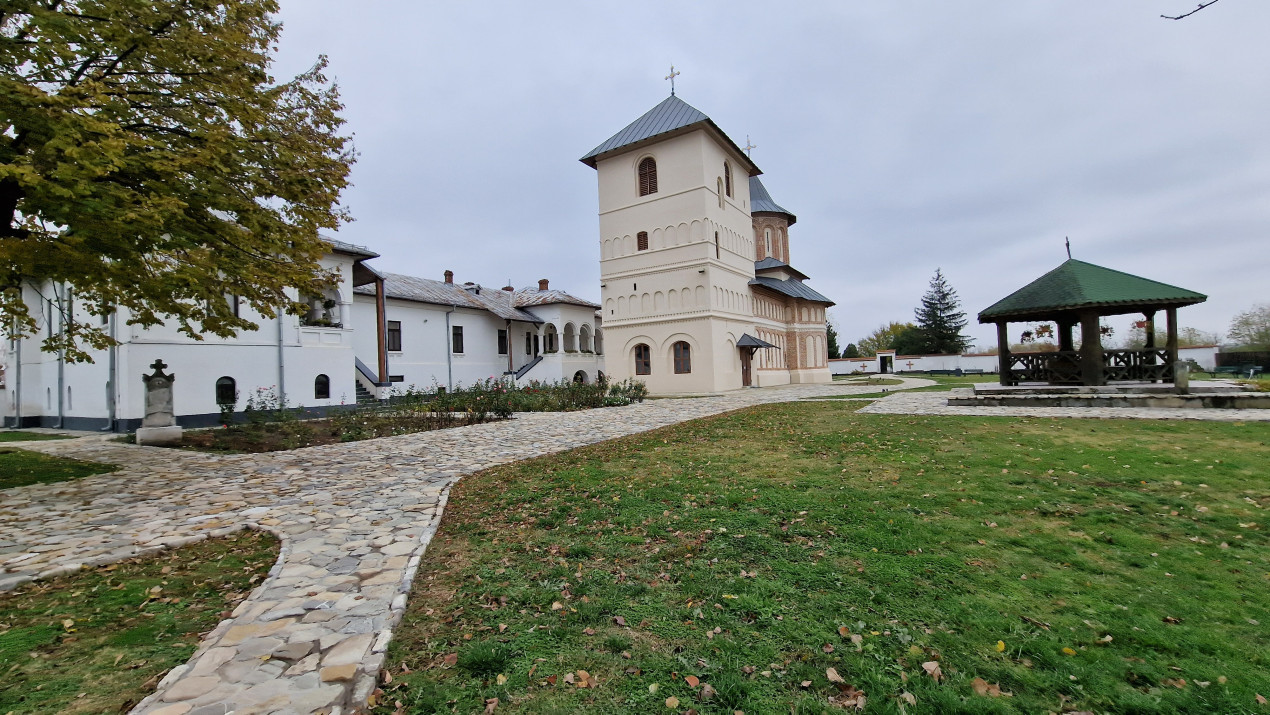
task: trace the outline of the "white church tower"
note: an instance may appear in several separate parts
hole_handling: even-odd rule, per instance
[[[755,277],[756,249],[750,207],[750,178],[762,172],[706,115],[672,95],[580,159],[597,171],[601,244],[601,296],[609,376],[616,381],[631,377],[643,380],[654,394],[699,393],[737,389],[748,383],[751,349],[737,343],[755,330],[753,296],[749,285]]]

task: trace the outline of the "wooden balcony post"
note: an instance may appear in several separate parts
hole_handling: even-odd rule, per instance
[[[1006,386],[1014,384],[1010,374],[1010,345],[1007,332],[1007,322],[1003,320],[996,323],[997,327],[998,350],[999,364],[999,381],[1001,385]]]
[[[1095,386],[1106,385],[1103,350],[1100,337],[1099,315],[1095,309],[1081,313],[1081,330],[1082,334],[1081,359],[1082,381],[1084,385]]]
[[[1144,311],[1144,316],[1146,321],[1145,330],[1145,338],[1144,347],[1148,350],[1154,349],[1156,345],[1155,338],[1155,310]]]
[[[376,277],[375,281],[376,291],[376,311],[378,374],[379,383],[387,383],[389,379],[389,373],[386,337],[386,306],[385,283],[382,277]]]

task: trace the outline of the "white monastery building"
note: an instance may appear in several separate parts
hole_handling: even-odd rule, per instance
[[[365,248],[328,238],[331,249],[320,264],[339,278],[325,296],[305,296],[310,312],[267,319],[230,294],[225,299],[260,328],[227,338],[190,339],[172,325],[132,326],[124,309],[106,316],[90,315],[75,303],[73,285],[27,286],[23,295],[40,326],[39,335],[9,342],[0,353],[4,383],[0,411],[6,425],[132,431],[144,418],[143,376],[159,360],[173,377],[173,398],[179,425],[190,427],[216,425],[223,412],[242,412],[248,399],[265,391],[316,414],[365,400],[384,399],[400,388],[454,388],[490,378],[593,382],[602,378],[643,380],[654,394],[706,393],[761,386],[830,381],[825,312],[834,303],[805,284],[808,277],[791,266],[789,232],[797,217],[774,201],[758,178],[760,170],[709,117],[672,95],[581,159],[598,174],[602,307],[549,286],[547,279],[525,289],[456,282],[448,270],[441,281],[379,271],[368,263],[379,255]],[[71,320],[100,321],[119,345],[93,354],[94,362],[74,364],[39,347]]]
[[[179,424],[189,427],[217,425],[223,407],[241,413],[249,397],[264,389],[316,414],[358,401],[389,397],[394,390],[440,386],[449,389],[493,377],[520,381],[597,380],[603,369],[599,306],[550,287],[545,279],[535,288],[490,288],[474,283],[457,284],[448,270],[441,281],[379,272],[367,263],[379,255],[364,248],[328,239],[331,249],[320,263],[340,278],[327,295],[310,297],[310,313],[266,319],[230,295],[225,299],[260,327],[227,339],[209,335],[197,342],[167,324],[146,328],[130,325],[123,309],[104,317],[87,314],[75,305],[72,286],[42,286],[38,293],[28,286],[25,297],[42,330],[32,338],[8,342],[3,357],[6,364],[3,409],[5,425],[132,431],[144,418],[143,376],[158,359],[174,377],[173,396]],[[71,320],[98,320],[120,344],[93,354],[94,363],[73,364],[40,349],[40,341]]]
[[[672,95],[580,159],[598,172],[602,311],[608,347],[607,369],[614,381],[632,377],[645,381],[653,394],[705,393],[757,386],[831,381],[827,357],[826,309],[834,303],[805,284],[807,276],[790,266],[789,229],[797,218],[774,201],[758,178],[761,170],[709,117]]]

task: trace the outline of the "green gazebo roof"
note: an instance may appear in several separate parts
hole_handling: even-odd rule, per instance
[[[1003,319],[1024,320],[1051,318],[1054,314],[1096,307],[1103,316],[1195,304],[1206,301],[1207,296],[1193,291],[1073,259],[1069,259],[1056,268],[979,313],[979,323],[995,322]]]

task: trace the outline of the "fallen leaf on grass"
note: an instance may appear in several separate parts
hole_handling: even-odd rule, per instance
[[[827,654],[833,653],[835,649],[831,644],[826,644],[822,647],[822,651]]]
[[[548,676],[546,680],[550,685],[554,686],[557,682],[558,676],[553,674],[554,675]]]
[[[898,697],[902,701],[910,705],[916,705],[916,699],[914,695],[906,691],[901,693]]]
[[[458,656],[457,653],[452,653],[444,656],[443,661],[444,666],[452,666],[456,665]]]
[[[1069,647],[1064,647],[1062,651],[1065,655],[1072,656],[1077,654],[1075,650]]]
[[[1267,704],[1267,700],[1263,695],[1257,694],[1255,698],[1258,704],[1263,706]]]
[[[508,681],[508,677],[504,674],[498,674],[496,680],[496,684],[500,686],[505,685]]]
[[[996,652],[1000,653],[1005,651],[1006,646],[1003,641],[999,640],[996,645]]]
[[[564,606],[558,601],[551,603],[551,610],[554,611],[562,610]]]
[[[937,682],[941,681],[944,677],[938,661],[929,661],[922,664],[922,667],[929,676]]]
[[[976,695],[994,697],[1012,697],[1012,693],[1008,692],[1004,692],[1000,689],[999,684],[990,684],[981,678],[976,677],[972,682],[972,687]]]
[[[1186,686],[1186,680],[1178,678],[1180,679],[1167,679],[1162,682],[1162,684],[1174,687],[1180,689],[1184,689]]]
[[[800,683],[800,687],[804,688],[805,689],[810,687],[812,683],[810,680],[805,680]]]
[[[850,630],[845,626],[839,626],[837,630],[841,637],[846,638],[850,636]]]
[[[486,706],[484,712],[487,715],[494,713],[499,703],[499,698],[490,698],[485,701]]]
[[[702,701],[707,701],[713,698],[716,693],[715,689],[707,683],[703,685],[698,697]]]
[[[679,706],[679,702],[678,697],[672,696],[665,699],[665,704],[667,708],[675,709]]]
[[[840,683],[845,684],[845,680],[839,675],[835,668],[831,667],[826,669],[826,676],[830,683]]]
[[[698,686],[700,682],[698,678],[694,676],[690,675],[684,678],[685,682],[689,687],[694,688]]]
[[[623,616],[618,616],[614,617],[614,621],[617,625],[625,627],[627,624]]]
[[[655,694],[659,688],[659,683],[653,683],[648,686],[648,690],[650,694]]]

